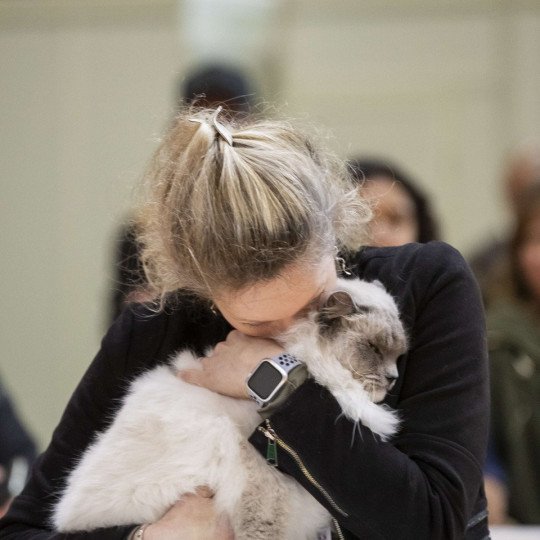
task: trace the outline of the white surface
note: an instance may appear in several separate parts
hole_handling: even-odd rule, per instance
[[[490,526],[492,540],[540,540],[540,527],[534,526]]]

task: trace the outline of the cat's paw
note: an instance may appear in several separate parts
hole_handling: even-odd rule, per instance
[[[369,407],[368,411],[362,421],[364,425],[380,436],[383,441],[385,441],[392,437],[398,430],[400,421],[397,412],[384,405],[377,405],[373,404],[373,407]]]
[[[397,411],[391,409],[385,405],[378,405],[372,402],[361,392],[357,392],[352,397],[350,393],[344,392],[338,394],[336,398],[342,409],[345,416],[351,420],[362,424],[378,435],[385,441],[392,437],[397,432],[399,425],[399,419]]]

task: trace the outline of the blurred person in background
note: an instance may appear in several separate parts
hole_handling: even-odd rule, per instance
[[[485,473],[485,479],[491,523],[502,523],[511,520],[527,524],[540,524],[540,185],[536,184],[523,191],[515,202],[517,221],[515,231],[509,246],[509,257],[503,276],[492,290],[494,300],[488,308],[488,332],[492,393],[492,441]]]
[[[190,72],[182,79],[178,101],[179,110],[187,105],[195,104],[199,107],[214,108],[220,105],[225,109],[236,116],[244,116],[250,114],[252,107],[253,85],[246,74],[236,67],[219,64],[209,64],[198,67]]]
[[[533,184],[540,184],[540,139],[529,139],[524,141],[513,150],[509,156],[506,171],[503,178],[503,188],[505,200],[514,222],[522,194]],[[486,307],[492,302],[497,289],[497,284],[504,275],[508,262],[510,247],[511,230],[514,226],[513,222],[508,230],[502,231],[498,236],[489,240],[469,257],[469,263],[479,283]]]
[[[196,68],[182,78],[178,87],[177,110],[193,104],[199,107],[215,108],[220,105],[230,113],[237,117],[243,117],[249,114],[252,108],[253,86],[247,75],[236,67],[219,64],[207,64]],[[114,265],[114,288],[112,292],[109,322],[114,321],[127,304],[152,300],[153,294],[148,288],[140,259],[140,248],[136,239],[136,225],[129,218],[127,223],[122,226],[119,237],[115,242]]]
[[[12,498],[20,492],[26,481],[30,467],[36,457],[36,447],[32,438],[25,428],[19,417],[10,397],[0,381],[0,518],[7,510]]]
[[[439,239],[439,228],[427,197],[412,179],[394,165],[387,161],[378,159],[364,159],[360,158],[349,160],[349,167],[354,178],[361,187],[361,196],[373,204],[374,218],[371,224],[371,244],[377,246],[396,246],[413,242],[425,243],[430,241]]]

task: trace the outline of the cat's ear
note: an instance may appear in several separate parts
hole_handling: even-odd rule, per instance
[[[330,320],[350,315],[357,312],[357,307],[351,295],[345,291],[336,291],[329,296],[321,312],[323,319]]]

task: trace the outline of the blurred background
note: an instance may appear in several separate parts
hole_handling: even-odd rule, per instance
[[[385,156],[408,170],[428,196],[440,220],[440,236],[468,255],[484,242],[502,236],[510,218],[502,189],[507,157],[517,144],[540,133],[540,3],[536,0],[159,0],[0,0],[1,255],[1,343],[0,374],[22,417],[41,449],[46,445],[70,394],[94,355],[109,321],[111,295],[116,286],[113,262],[119,229],[132,204],[134,189],[158,140],[174,113],[182,83],[193,69],[211,62],[239,68],[250,79],[253,102],[275,104],[281,113],[327,128],[329,145],[345,159],[360,155]]]

